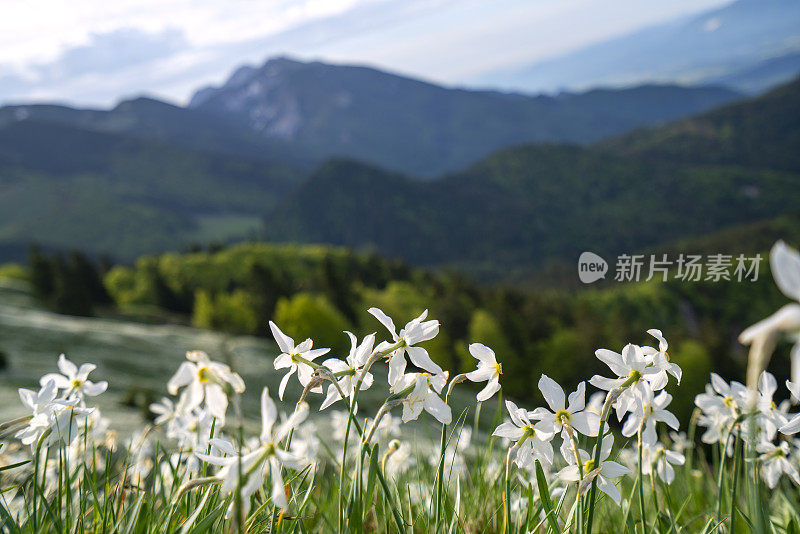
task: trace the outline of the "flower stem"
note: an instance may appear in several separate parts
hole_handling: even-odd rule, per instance
[[[604,425],[610,413],[611,406],[621,394],[626,389],[641,377],[632,376],[616,389],[611,391],[607,394],[601,411],[601,415],[595,447],[594,462],[594,466],[599,466],[603,435]],[[592,530],[597,486],[597,476],[592,481],[589,497],[589,504],[587,526],[586,534],[591,534]]]
[[[580,457],[578,441],[573,429],[565,416],[560,419],[562,426],[566,431],[570,440],[572,450],[575,458],[579,473],[580,480],[583,480],[584,473],[583,464]],[[576,527],[576,532],[580,534],[583,526],[583,515],[584,509],[581,494],[579,490],[576,494],[576,504],[578,517]]]
[[[727,432],[725,438],[721,444],[719,461],[720,463],[717,478],[718,497],[717,510],[717,521],[721,521],[722,511],[722,504],[723,498],[722,489],[724,468],[727,454],[728,443],[732,433],[733,425]]]
[[[510,534],[511,523],[510,500],[510,491],[511,487],[510,480],[511,458],[517,448],[513,447],[508,450],[506,461],[505,486],[505,490],[503,494],[504,520],[503,534]]]
[[[438,464],[438,468],[436,480],[435,523],[434,521],[435,528],[434,532],[438,533],[440,530],[440,521],[442,516],[443,494],[443,482],[446,446],[447,424],[442,424],[440,443],[440,455]],[[445,403],[448,405],[451,388],[448,388],[445,397]]]
[[[342,460],[340,465],[339,512],[338,531],[342,531],[345,511],[344,502],[345,486],[344,482],[345,478],[348,441],[351,424],[355,427],[362,440],[361,455],[368,449],[369,440],[364,441],[364,432],[355,416],[354,412],[363,381],[373,364],[380,358],[406,345],[405,341],[401,340],[381,351],[377,351],[373,353],[359,372],[348,409],[349,415],[343,445]],[[397,525],[403,531],[402,520],[396,508],[382,474],[378,472],[377,474],[383,488],[386,492],[387,501],[391,504]],[[377,416],[370,436],[377,426]]]
[[[642,428],[641,424],[638,433],[638,472],[639,480],[638,489],[640,513],[643,534],[647,531],[646,513],[643,491],[643,469],[642,465],[643,461],[643,451]]]
[[[735,534],[735,526],[736,522],[735,518],[736,502],[736,495],[738,479],[740,453],[741,445],[741,439],[737,439],[734,452],[733,477],[732,488],[730,502],[730,514],[731,518],[730,529],[730,534]]]
[[[243,418],[239,403],[239,396],[234,396],[232,402],[237,421],[238,446],[237,471],[238,469],[237,485],[235,499],[235,510],[237,526],[237,532],[242,533],[244,525],[243,511],[241,490],[243,485],[242,458],[244,443]]]

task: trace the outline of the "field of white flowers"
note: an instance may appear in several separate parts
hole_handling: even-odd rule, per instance
[[[126,439],[117,439],[113,421],[104,417],[96,405],[109,388],[92,363],[74,363],[62,354],[39,382],[39,390],[18,390],[26,414],[0,424],[0,529],[4,532],[506,532],[727,532],[800,533],[800,442],[792,437],[800,431],[800,414],[789,413],[800,398],[800,254],[779,241],[769,255],[776,284],[792,302],[741,333],[740,342],[751,347],[745,382],[727,382],[713,373],[687,429],[670,411],[671,395],[664,391],[669,382],[681,383],[682,370],[669,359],[667,340],[659,329],[648,330],[651,345],[596,350],[596,357],[608,367],[607,376],[593,376],[570,393],[544,374],[536,384],[546,402],[543,407],[519,406],[507,400],[493,427],[485,428],[479,413],[487,401],[502,394],[503,368],[491,348],[477,343],[468,346],[477,368],[452,377],[429,357],[424,344],[438,335],[440,324],[423,313],[400,329],[380,310],[372,307],[377,332],[360,339],[349,333],[350,353],[337,358],[327,349],[286,336],[276,324],[269,323],[281,353],[273,365],[282,376],[278,386],[260,391],[260,426],[246,425],[241,402],[247,386],[240,372],[200,351],[190,351],[164,385],[165,398],[149,407],[158,418]],[[787,335],[796,342],[792,352],[792,378],[783,389],[766,369],[777,341]],[[454,410],[451,396],[466,380],[481,385],[472,410]],[[425,417],[438,434],[431,440],[416,440],[409,427]],[[366,391],[385,400],[379,408],[367,410],[358,398]],[[296,381],[303,389],[297,398],[285,399],[288,385]],[[295,408],[282,415],[275,399],[288,400]]]

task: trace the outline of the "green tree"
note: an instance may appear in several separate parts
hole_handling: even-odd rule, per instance
[[[333,258],[332,254],[328,252],[324,256],[320,265],[320,277],[322,286],[322,290],[330,301],[351,323],[356,321],[355,302],[354,294],[351,288],[351,283],[346,273],[341,272]]]
[[[249,296],[244,290],[236,290],[231,293],[219,293],[213,296],[203,290],[198,290],[195,296],[194,312],[192,318],[193,325],[197,327],[224,331],[235,334],[251,334],[255,332],[258,326],[258,321]]]
[[[29,249],[28,262],[30,273],[30,282],[36,295],[41,299],[47,300],[52,297],[54,290],[54,277],[52,261],[44,255],[40,247],[36,245],[32,245]]]
[[[102,304],[109,304],[111,299],[103,283],[97,267],[92,262],[87,256],[82,253],[77,251],[72,251],[69,256],[69,265],[74,283],[83,287],[93,303]]]
[[[682,380],[679,387],[670,376],[670,384],[667,389],[674,396],[669,408],[681,421],[683,427],[687,424],[694,408],[694,400],[696,395],[703,392],[705,385],[709,381],[712,368],[711,358],[706,348],[696,340],[687,339],[675,344],[677,349],[670,350],[669,354],[671,361],[678,364],[682,369]]]
[[[254,262],[250,265],[245,285],[245,289],[250,296],[258,324],[256,332],[260,335],[268,335],[268,322],[273,316],[278,299],[288,293],[284,286],[284,282],[281,281],[274,270],[259,263]]]
[[[281,298],[276,305],[274,320],[279,327],[287,334],[299,342],[307,338],[312,338],[316,347],[329,347],[339,354],[345,353],[349,348],[349,342],[343,331],[351,329],[351,325],[343,315],[329,301],[325,296],[302,292],[296,294],[289,298]]]
[[[81,316],[93,316],[92,298],[87,287],[79,283],[74,270],[64,259],[61,255],[55,255],[53,262],[53,293],[51,299],[52,306],[57,313]]]

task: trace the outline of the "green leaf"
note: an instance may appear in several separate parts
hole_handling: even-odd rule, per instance
[[[214,523],[225,511],[228,503],[224,502],[218,507],[212,511],[201,520],[195,524],[193,528],[187,532],[188,531],[181,531],[185,534],[197,534],[201,532],[212,532],[211,528]]]
[[[376,444],[373,448],[371,452],[368,475],[368,479],[366,497],[365,514],[369,509],[371,501],[372,503],[376,479],[377,471],[380,467],[379,452],[379,445]]]
[[[740,516],[746,523],[750,532],[754,532],[754,526],[752,522],[748,516],[737,506],[736,505],[736,510]]]
[[[0,466],[0,472],[7,470],[13,469],[27,464],[31,462],[31,460],[26,460],[24,461],[18,462],[14,464],[10,464],[5,466]]]
[[[549,489],[540,461],[536,458],[535,463],[536,475],[540,498],[551,530],[557,534],[561,532],[559,527],[550,497]],[[508,504],[510,507],[510,502]]]
[[[0,522],[0,531],[4,531],[8,528],[8,532],[15,533],[21,533],[21,530],[14,520],[2,504],[0,502],[0,518],[2,518],[2,522]]]

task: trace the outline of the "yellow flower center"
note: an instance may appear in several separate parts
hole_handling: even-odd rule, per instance
[[[584,464],[584,473],[588,473],[594,470],[595,463],[593,458],[588,459]]]
[[[75,389],[79,389],[82,387],[83,383],[83,381],[76,379],[72,381],[72,388]]]
[[[777,448],[767,456],[773,458],[778,458],[786,456],[784,452],[781,448]]]
[[[494,367],[497,373],[497,374],[502,375],[503,373],[502,363],[497,363]]]
[[[201,383],[205,383],[211,381],[212,379],[212,375],[208,368],[204,367],[200,367],[198,370],[198,379]]]
[[[557,421],[563,424],[564,423],[569,423],[571,419],[571,414],[566,410],[561,410],[556,413],[556,421]]]

